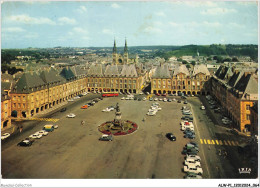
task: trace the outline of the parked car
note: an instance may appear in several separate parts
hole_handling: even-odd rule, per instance
[[[176,141],[176,136],[175,136],[171,133],[167,133],[166,136],[169,140],[174,141]]]
[[[30,134],[29,138],[38,139],[39,139],[43,136],[41,134],[35,133],[31,135]]]
[[[192,164],[188,166],[185,165],[184,168],[184,172],[192,172],[196,174],[201,175],[203,174],[203,171],[201,167],[196,167],[196,165],[194,164]]]
[[[190,143],[186,143],[189,144],[196,146],[195,147],[199,148],[199,145],[197,143],[193,142],[188,142]]]
[[[201,161],[201,158],[197,155],[188,155],[187,154],[186,159],[192,159],[196,161]]]
[[[1,140],[3,140],[9,137],[11,135],[8,133],[4,133],[3,135],[2,133]]]
[[[154,101],[158,101],[158,98],[154,98]]]
[[[205,110],[205,106],[202,105],[200,108],[201,110]]]
[[[58,125],[54,125],[54,129],[57,129],[58,127]]]
[[[112,141],[113,140],[113,136],[112,135],[108,135],[104,134],[98,139],[101,141]]]
[[[121,100],[125,100],[127,98],[123,97],[122,96]]]
[[[194,129],[193,129],[189,127],[184,128],[186,127],[183,128],[182,126],[182,129],[186,129],[184,130],[184,134],[189,133],[187,132],[194,133]]]
[[[143,97],[142,100],[145,101],[146,101],[146,97]]]
[[[156,115],[156,111],[150,111],[146,114],[149,116],[155,116]]]
[[[171,100],[170,98],[166,101],[171,102],[172,102],[172,98]]]
[[[192,115],[192,112],[188,111],[190,112],[183,112],[183,115]]]
[[[73,102],[74,100],[73,99],[69,99],[68,102]]]
[[[47,136],[48,134],[48,132],[44,130],[40,130],[42,131],[39,131],[36,133],[44,136]]]
[[[24,140],[20,142],[16,145],[19,146],[28,147],[32,145],[32,142],[28,140]]]
[[[103,112],[109,112],[113,110],[110,108],[106,108],[101,111]]]
[[[167,96],[167,94],[165,93],[163,93],[162,96]]]
[[[143,99],[139,98],[138,97],[138,101],[141,101]]]
[[[176,101],[179,103],[181,103],[181,100]]]
[[[94,104],[90,102],[86,104],[89,106],[87,107],[94,106]]]
[[[189,172],[191,173],[187,173],[187,175],[183,178],[188,179],[202,179],[202,176],[200,175],[195,174],[197,173]]]
[[[184,148],[182,152],[182,154],[189,155],[197,155],[197,153],[199,152],[194,149],[188,149]]]
[[[195,165],[197,167],[201,167],[201,163],[199,161],[195,161],[195,160],[190,158],[188,160],[187,158],[184,162],[184,165],[188,166],[191,165]]]
[[[186,101],[185,99],[184,104],[188,104],[187,99]]]
[[[77,96],[82,97],[83,97],[83,94],[80,94]]]
[[[61,112],[65,112],[66,110],[66,108],[63,108],[59,111]]]
[[[190,132],[187,132],[184,136],[184,138],[195,139],[195,133],[193,132],[194,133]]]
[[[160,94],[158,93],[154,94],[157,96],[160,96]]]
[[[87,109],[88,107],[88,105],[84,105],[80,108],[83,109]]]
[[[68,118],[75,118],[77,116],[75,114],[71,113],[72,114],[68,114],[67,117]]]
[[[186,150],[187,149],[194,149],[199,152],[199,148],[196,146],[192,144],[188,143],[185,145]]]

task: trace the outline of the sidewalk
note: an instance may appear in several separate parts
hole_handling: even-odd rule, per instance
[[[63,102],[59,104],[54,106],[55,107],[49,108],[43,111],[38,113],[39,114],[34,115],[33,118],[38,117],[36,118],[40,118],[53,111],[56,109],[61,107],[69,103],[66,101],[64,102]],[[18,131],[17,129],[18,127],[15,122],[21,122],[25,120],[12,120],[11,122],[11,126],[7,128],[3,128],[1,131],[1,134],[5,133],[9,133],[10,134],[14,133]],[[28,120],[27,118],[26,122]]]

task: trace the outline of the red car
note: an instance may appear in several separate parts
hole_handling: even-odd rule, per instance
[[[163,94],[161,95],[163,96],[167,96],[167,94],[165,93]]]
[[[158,93],[154,94],[157,96],[160,96],[160,94]]]

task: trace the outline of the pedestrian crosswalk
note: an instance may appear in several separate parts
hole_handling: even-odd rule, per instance
[[[55,122],[59,121],[59,119],[49,118],[29,118],[29,120],[43,121],[48,121]]]
[[[239,142],[238,141],[228,140],[220,140],[204,139],[200,139],[200,142],[201,144],[216,145],[232,146],[238,146],[239,144]]]

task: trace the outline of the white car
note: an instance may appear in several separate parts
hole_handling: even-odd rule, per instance
[[[201,167],[201,165],[199,161],[195,161],[195,160],[191,158],[187,158],[184,163],[186,166],[190,166],[191,164],[196,166],[197,167]]]
[[[43,135],[44,136],[48,135],[48,132],[44,130],[40,130],[42,131],[38,131],[37,134]],[[37,133],[35,133],[35,134],[36,134]]]
[[[154,110],[161,111],[159,110],[163,109],[157,106],[151,106],[151,109]]]
[[[81,94],[84,96],[87,95],[87,92],[85,92]]]
[[[1,140],[3,140],[9,137],[11,135],[8,133],[4,133],[3,135],[2,133]]]
[[[174,99],[173,97],[172,101],[176,101],[175,97]]]
[[[54,125],[54,129],[57,129],[58,127],[58,125]]]
[[[127,98],[123,97],[122,96],[121,100],[125,100]]]
[[[205,110],[205,106],[201,106],[200,108],[201,110]]]
[[[69,99],[68,102],[73,102],[74,100],[73,99]]]
[[[101,111],[103,112],[109,112],[113,110],[110,108],[106,108]]]
[[[155,116],[156,114],[156,112],[154,111],[150,111],[146,114],[149,116]]]
[[[158,101],[158,98],[154,98],[154,101]]]
[[[186,160],[194,159],[192,160],[196,161],[199,161],[200,163],[201,159],[200,156],[196,155],[188,155],[186,156]]]
[[[75,96],[74,99],[80,99],[80,97],[79,96]]]
[[[72,114],[68,114],[67,117],[70,118],[75,118],[77,116],[75,114],[71,113]]]
[[[196,167],[196,165],[192,164],[191,164],[188,166],[185,165],[184,168],[184,172],[190,172],[200,175],[204,174],[203,173],[203,171],[201,167]]]
[[[39,139],[43,136],[40,134],[34,133],[34,134],[29,136],[29,138],[38,139]]]
[[[142,100],[145,101],[146,101],[146,97],[143,97]]]
[[[183,125],[185,126],[181,126],[181,130],[184,131],[188,128],[192,131],[194,131],[194,126],[187,126]]]
[[[159,98],[159,101],[163,101],[163,99],[161,98]]]
[[[126,97],[125,100],[130,100],[130,98],[128,97]]]
[[[167,99],[165,98],[162,100],[165,102],[167,102]]]

